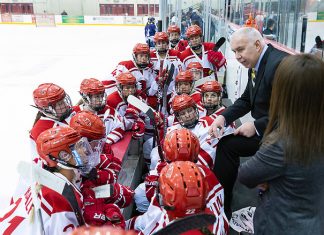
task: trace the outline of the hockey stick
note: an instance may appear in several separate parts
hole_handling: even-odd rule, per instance
[[[203,214],[198,214],[189,216],[176,220],[160,230],[153,234],[156,235],[178,235],[186,232],[192,230],[200,229],[209,225],[211,225],[215,222],[216,218],[214,215],[208,214]]]
[[[158,153],[159,153],[162,162],[163,161],[164,163],[164,158],[162,149],[160,145],[160,137],[157,129],[157,125],[156,125],[154,112],[152,108],[145,103],[139,99],[132,95],[129,95],[127,99],[127,102],[140,110],[148,116],[152,122],[154,130],[154,135],[156,136],[157,140]],[[154,143],[156,141],[153,141],[153,145]]]
[[[218,51],[219,49],[226,41],[225,37],[221,37],[216,43],[213,49],[213,51]]]
[[[162,97],[161,98],[162,94],[162,91],[160,90],[162,90],[160,82],[159,82],[158,86],[157,97],[157,105],[156,110],[159,111],[160,109],[160,101]],[[162,59],[158,60],[160,61],[159,73],[158,76],[163,73],[164,60],[160,60]],[[168,69],[167,67],[166,70]]]
[[[58,193],[64,197],[69,203],[72,209],[75,214],[77,219],[80,226],[84,225],[85,223],[82,213],[74,193],[73,186],[68,182],[62,179],[46,170],[43,169],[35,164],[22,161],[20,161],[18,165],[18,171],[24,178],[29,179],[31,170],[34,174],[35,181],[44,186]]]
[[[173,77],[174,72],[175,68],[174,64],[172,62],[171,65],[169,72],[168,70],[168,75],[165,82],[163,89],[162,98],[163,98],[162,109],[161,109],[163,116],[163,123],[164,133],[163,133],[165,136],[167,129],[167,92],[170,84]]]

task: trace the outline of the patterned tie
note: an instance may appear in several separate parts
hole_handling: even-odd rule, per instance
[[[251,70],[251,76],[253,87],[255,85],[256,71],[253,67]]]

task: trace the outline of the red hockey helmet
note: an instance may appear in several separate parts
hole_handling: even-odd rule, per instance
[[[52,83],[45,83],[40,85],[34,90],[33,95],[35,105],[40,108],[45,108],[49,106],[51,106],[55,104],[66,96],[64,89],[57,85]]]
[[[120,86],[121,84],[121,86],[126,85],[135,85],[136,83],[136,79],[133,75],[132,73],[128,72],[125,72],[118,74],[116,77],[117,84]]]
[[[190,71],[183,71],[179,72],[175,79],[175,83],[182,82],[193,82],[193,80],[194,80],[192,75]]]
[[[49,167],[55,167],[57,164],[57,162],[50,159],[50,156],[58,159],[62,158],[61,152],[66,152],[72,154],[70,147],[72,145],[79,141],[81,137],[76,130],[68,126],[59,126],[46,130],[39,135],[36,141],[36,145],[38,153],[42,159],[46,161]]]
[[[166,160],[171,162],[180,161],[188,161],[197,162],[199,153],[200,145],[198,138],[189,130],[185,128],[181,128],[183,129],[177,129],[170,132],[166,134],[163,144],[163,149],[165,154],[165,158]]]
[[[150,55],[148,54],[150,54],[150,50],[148,45],[146,44],[141,43],[137,43],[134,47],[133,50],[133,54],[136,55],[141,53],[146,54]]]
[[[180,28],[176,25],[170,25],[167,30],[168,34],[169,33],[175,32],[180,34]]]
[[[207,81],[201,88],[201,93],[209,92],[213,92],[220,93],[222,92],[222,88],[220,84],[216,81]]]
[[[64,89],[52,83],[45,83],[40,85],[34,90],[33,94],[34,102],[38,109],[45,115],[50,118],[57,120],[62,121],[69,116],[72,112],[72,103],[70,97],[65,93]]]
[[[82,137],[86,137],[89,139],[94,140],[98,140],[104,138],[106,129],[103,121],[96,115],[88,111],[81,111],[72,117],[70,122],[70,126],[78,132]]]
[[[169,42],[169,38],[167,33],[165,32],[156,32],[153,39],[156,44],[158,41],[162,41]]]
[[[192,98],[192,97],[186,94],[181,94],[183,95],[179,95],[175,96],[175,97],[172,102],[172,108],[175,113],[176,113],[190,107],[192,107],[196,108],[197,106],[195,102]]]
[[[199,169],[195,163],[187,161],[177,161],[179,162],[174,162],[168,165],[162,169],[159,179],[159,196],[160,204],[167,210],[168,214],[172,218],[180,218],[189,215],[198,213],[204,209],[206,205],[207,187],[206,183]]]
[[[102,82],[94,78],[90,78],[88,79],[84,79],[81,83],[80,88],[80,92],[87,95],[98,94],[103,93],[105,92],[105,88]]]
[[[190,62],[187,67],[186,69],[188,70],[195,69],[199,70],[203,70],[203,69],[202,65],[198,62]]]
[[[188,27],[186,31],[186,36],[188,39],[195,36],[202,36],[202,32],[201,28],[197,25],[192,25]]]

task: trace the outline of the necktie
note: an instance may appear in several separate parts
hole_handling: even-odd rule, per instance
[[[253,87],[255,85],[256,71],[253,67],[251,70],[251,76]]]

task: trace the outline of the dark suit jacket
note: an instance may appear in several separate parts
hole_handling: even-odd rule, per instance
[[[270,43],[260,63],[255,81],[255,85],[253,88],[251,77],[251,69],[249,69],[248,76],[249,76],[247,85],[245,90],[241,97],[235,101],[233,105],[227,108],[222,114],[225,117],[226,123],[231,123],[251,111],[251,115],[255,120],[254,122],[256,129],[261,137],[262,137],[268,122],[268,117],[269,107],[273,81],[275,72],[282,59],[289,54],[274,48]]]
[[[263,193],[262,197],[258,204],[253,218],[255,235],[296,235],[324,235],[324,153],[318,156],[317,159],[307,165],[303,164],[287,163],[284,148],[284,141],[280,140],[270,145],[262,145],[257,153],[249,160],[241,164],[238,174],[238,180],[243,184],[251,188],[265,182],[268,183],[269,189]]]

